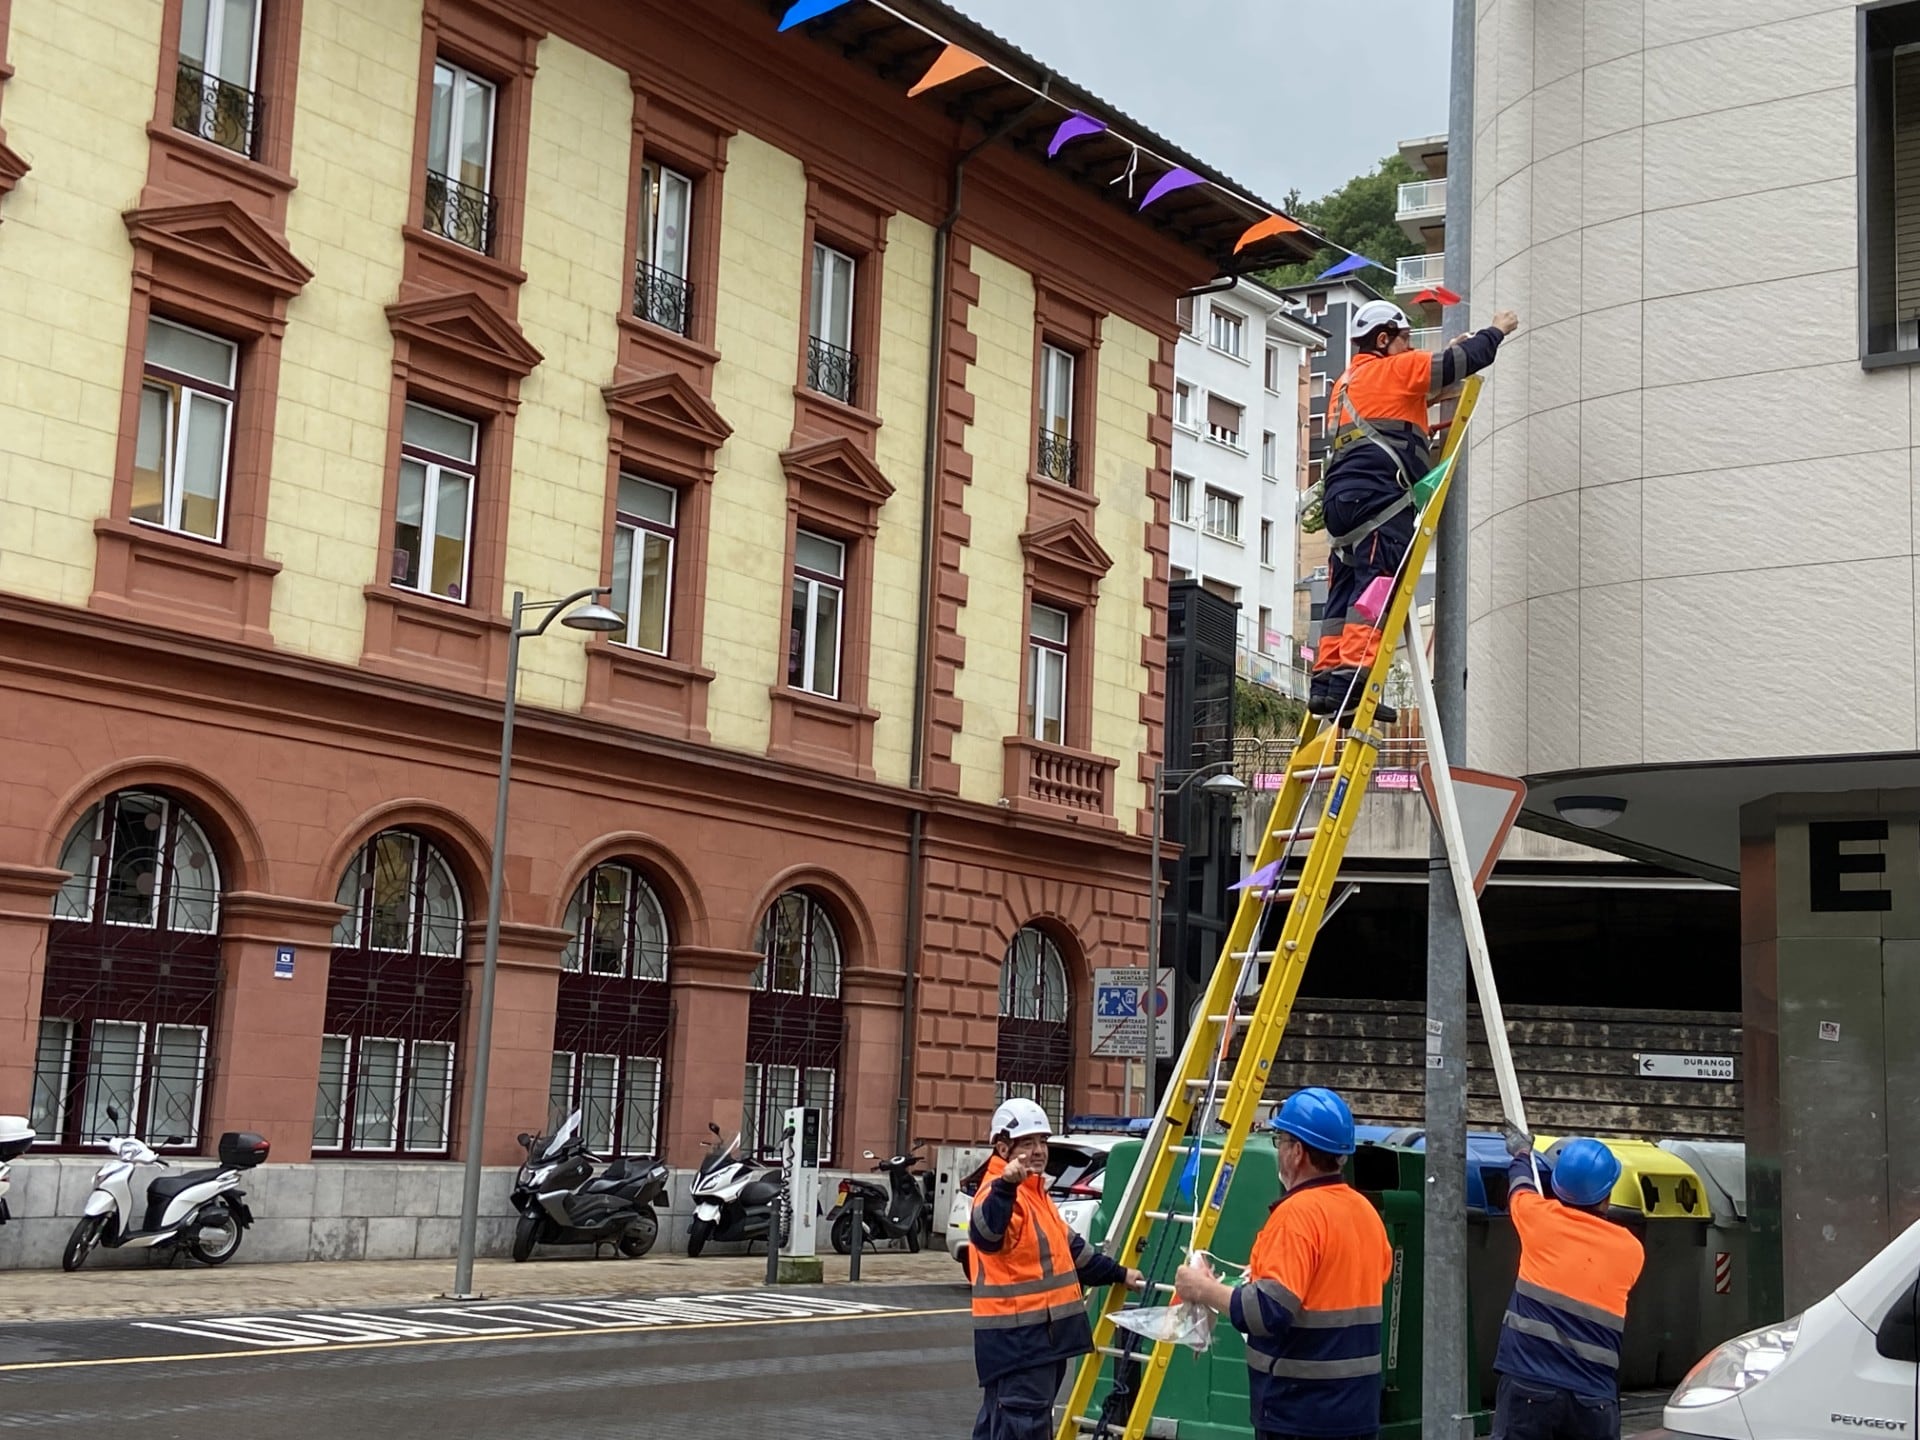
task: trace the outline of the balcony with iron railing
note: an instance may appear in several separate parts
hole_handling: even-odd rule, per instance
[[[1413,348],[1436,353],[1443,348],[1443,329],[1439,327],[1429,327],[1410,331],[1410,342]]]
[[[1395,290],[1399,293],[1410,293],[1443,283],[1445,257],[1443,252],[1433,252],[1400,257],[1397,263]]]
[[[1423,239],[1426,232],[1443,226],[1446,212],[1447,182],[1444,178],[1405,183],[1399,186],[1395,218],[1409,237],[1417,241]]]
[[[183,57],[178,63],[174,107],[174,128],[250,158],[258,158],[262,104],[255,92],[206,72],[200,65]]]
[[[426,178],[423,229],[482,254],[491,255],[494,239],[494,199],[488,192],[465,184],[439,172],[429,171]]]
[[[1070,487],[1076,487],[1078,476],[1078,444],[1068,437],[1042,428],[1038,438],[1038,471],[1044,477]]]
[[[855,404],[858,376],[858,358],[854,353],[816,337],[809,337],[807,388],[849,405]]]
[[[692,283],[685,278],[641,259],[636,260],[631,312],[636,318],[684,336],[689,334],[693,291]]]

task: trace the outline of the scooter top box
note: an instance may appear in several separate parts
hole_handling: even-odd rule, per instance
[[[28,1124],[25,1118],[17,1116],[0,1115],[0,1162],[12,1161],[32,1146],[37,1134]]]
[[[226,1132],[219,1137],[218,1153],[221,1166],[235,1168],[250,1168],[263,1163],[268,1157],[270,1142],[255,1132]]]

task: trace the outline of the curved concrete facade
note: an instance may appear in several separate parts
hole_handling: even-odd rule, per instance
[[[1855,8],[1800,0],[1483,0],[1478,10],[1471,287],[1476,321],[1499,305],[1519,310],[1524,328],[1503,351],[1472,442],[1470,744],[1477,764],[1541,778],[1538,803],[1606,777],[1625,796],[1639,767],[1912,752],[1916,748],[1914,450],[1919,419],[1910,366],[1864,372],[1858,347]],[[1738,796],[1716,823],[1710,866],[1732,870]],[[1768,789],[1839,788],[1835,776]],[[1621,836],[1647,842],[1631,806]],[[1851,785],[1897,783],[1854,773]]]

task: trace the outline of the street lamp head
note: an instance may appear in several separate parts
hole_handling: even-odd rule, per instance
[[[1230,772],[1224,772],[1208,779],[1201,784],[1200,789],[1215,794],[1237,794],[1245,791],[1248,787],[1239,778]]]
[[[626,629],[626,621],[621,615],[596,601],[562,615],[562,625],[579,630],[606,633],[617,632]]]

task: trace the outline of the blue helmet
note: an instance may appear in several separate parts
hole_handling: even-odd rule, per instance
[[[1270,1126],[1275,1132],[1292,1136],[1314,1149],[1341,1156],[1354,1154],[1356,1148],[1353,1117],[1348,1105],[1332,1090],[1321,1087],[1311,1087],[1297,1092],[1288,1098],[1275,1113]]]
[[[1604,1144],[1592,1138],[1577,1138],[1561,1142],[1551,1160],[1553,1189],[1563,1202],[1582,1208],[1598,1205],[1609,1197],[1622,1172],[1621,1162]]]

